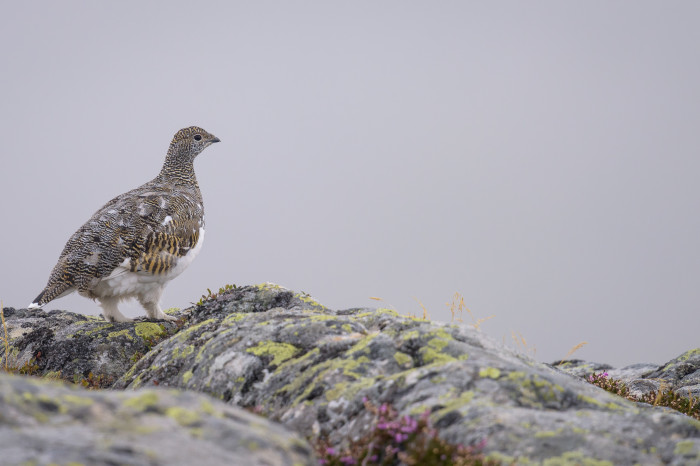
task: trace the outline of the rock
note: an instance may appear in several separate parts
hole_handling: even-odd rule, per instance
[[[159,341],[179,331],[178,324],[167,321],[158,322],[140,321],[125,323],[110,323],[100,317],[90,316],[63,311],[51,311],[5,308],[4,313],[9,337],[11,341],[11,353],[8,364],[17,368],[23,368],[23,372],[77,382],[96,387],[109,387]],[[179,311],[170,314],[186,319],[187,314]]]
[[[607,364],[586,361],[577,359],[570,360],[556,361],[550,365],[557,370],[561,370],[571,375],[582,378],[586,378],[594,373],[606,372],[614,368]]]
[[[150,465],[191,464],[222,465],[308,465],[317,464],[307,443],[284,428],[255,415],[200,394],[172,390],[154,389],[121,392],[85,389],[31,377],[20,377],[0,373],[0,448],[2,464],[31,464]]]
[[[670,390],[685,396],[700,397],[700,348],[688,351],[662,366],[651,364],[635,364],[619,369],[615,369],[610,366],[578,360],[566,361],[564,363],[556,362],[551,365],[577,377],[586,378],[593,373],[607,372],[608,376],[627,384],[631,395],[640,397],[659,390],[666,391]]]
[[[662,367],[646,376],[650,378],[660,379],[670,386],[673,390],[680,393],[689,394],[695,397],[700,397],[700,347],[686,352],[678,357],[670,361]]]
[[[188,327],[158,345],[117,381],[114,388],[166,386],[206,393],[231,404],[254,408],[307,437],[326,437],[332,445],[341,447],[366,432],[371,420],[361,401],[365,397],[374,403],[390,403],[403,414],[418,415],[427,410],[445,440],[474,446],[485,440],[484,453],[508,463],[589,464],[599,461],[615,464],[700,464],[700,422],[672,411],[633,403],[503,347],[469,326],[443,324],[402,316],[388,309],[327,310],[308,296],[270,285],[233,289],[191,310]]]
[[[1,390],[0,422],[14,461],[112,463],[147,464],[147,453],[185,446],[206,452],[211,442],[212,458],[234,458],[248,454],[234,446],[219,445],[218,430],[238,439],[228,428],[208,424],[243,416],[235,405],[252,408],[285,426],[260,429],[261,435],[271,441],[281,432],[294,431],[307,438],[325,438],[336,448],[368,432],[372,419],[361,400],[391,404],[404,415],[419,415],[427,411],[445,441],[480,446],[489,457],[508,463],[587,464],[700,464],[700,422],[668,409],[630,402],[580,380],[594,372],[613,372],[641,391],[652,389],[662,376],[676,389],[697,390],[697,349],[664,366],[638,365],[617,370],[603,364],[569,361],[553,368],[507,349],[469,326],[444,324],[407,317],[387,309],[329,310],[306,295],[268,284],[230,289],[200,305],[176,313],[178,324],[143,322],[118,324],[62,311],[6,310],[12,348],[11,363],[49,378],[61,377],[92,386],[106,386],[115,378],[113,387],[127,392],[75,391],[35,379],[12,378],[6,395]],[[278,456],[259,461],[308,461],[308,447],[297,440],[268,447]],[[146,429],[144,442],[139,444],[138,425],[173,427],[177,432],[161,435]],[[77,393],[97,408],[68,407],[65,393]],[[32,413],[30,400],[50,413],[38,416],[51,421],[44,425]],[[156,408],[135,409],[144,395],[149,401],[156,393]],[[183,456],[154,457],[152,463],[185,461]],[[72,456],[52,457],[44,445],[56,445],[56,450]],[[201,438],[180,439],[178,431],[203,433]],[[32,424],[43,429],[35,442],[26,426]],[[204,396],[190,392],[208,393],[213,409],[201,408]],[[81,445],[91,446],[96,456],[82,457]],[[112,445],[103,436],[110,426],[116,429]],[[131,416],[139,418],[125,430],[120,421]],[[188,421],[207,418],[193,428]],[[152,387],[185,389],[153,391]],[[183,406],[190,414],[174,414]],[[16,423],[19,432],[8,433]]]

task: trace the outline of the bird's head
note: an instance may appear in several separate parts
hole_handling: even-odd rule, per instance
[[[168,154],[184,161],[193,161],[195,157],[210,145],[221,141],[217,137],[211,134],[199,127],[193,126],[179,130],[174,136],[169,146]]]

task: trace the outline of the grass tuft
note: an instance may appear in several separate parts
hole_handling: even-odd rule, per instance
[[[634,402],[641,402],[656,406],[660,406],[673,409],[681,413],[694,418],[700,421],[700,399],[691,395],[684,396],[673,391],[668,388],[668,384],[662,383],[658,391],[653,391],[641,396],[635,396],[630,394],[630,390],[624,382],[609,377],[607,372],[595,373],[586,378],[588,382],[610,392]]]
[[[195,305],[200,306],[206,302],[211,300],[215,300],[218,296],[230,290],[234,290],[238,288],[238,286],[234,284],[227,284],[220,288],[219,288],[218,292],[212,293],[211,289],[207,288],[207,294],[205,295],[203,294],[200,299]]]
[[[566,362],[567,359],[577,351],[587,344],[589,343],[585,341],[579,343],[570,349],[568,353],[561,359],[557,365],[557,367],[562,365],[562,364]]]
[[[452,301],[445,304],[450,308],[451,314],[451,322],[458,322],[462,324],[463,320],[462,316],[465,310],[472,319],[472,326],[477,330],[479,330],[482,323],[495,317],[495,314],[484,318],[476,318],[470,309],[465,305],[464,298],[459,292],[455,292],[452,298]]]

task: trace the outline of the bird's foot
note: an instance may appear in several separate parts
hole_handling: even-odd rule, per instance
[[[123,322],[133,322],[133,319],[127,317],[121,314],[117,316],[107,316],[103,315],[107,321],[112,322],[118,322],[116,323]]]

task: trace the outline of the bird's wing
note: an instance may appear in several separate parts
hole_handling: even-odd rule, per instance
[[[135,237],[129,252],[130,262],[129,271],[157,275],[166,273],[176,266],[179,260],[188,254],[198,244],[203,227],[203,218],[201,200],[187,195],[172,195],[165,199],[159,195],[143,195],[137,210],[142,221],[140,225],[140,231]]]

